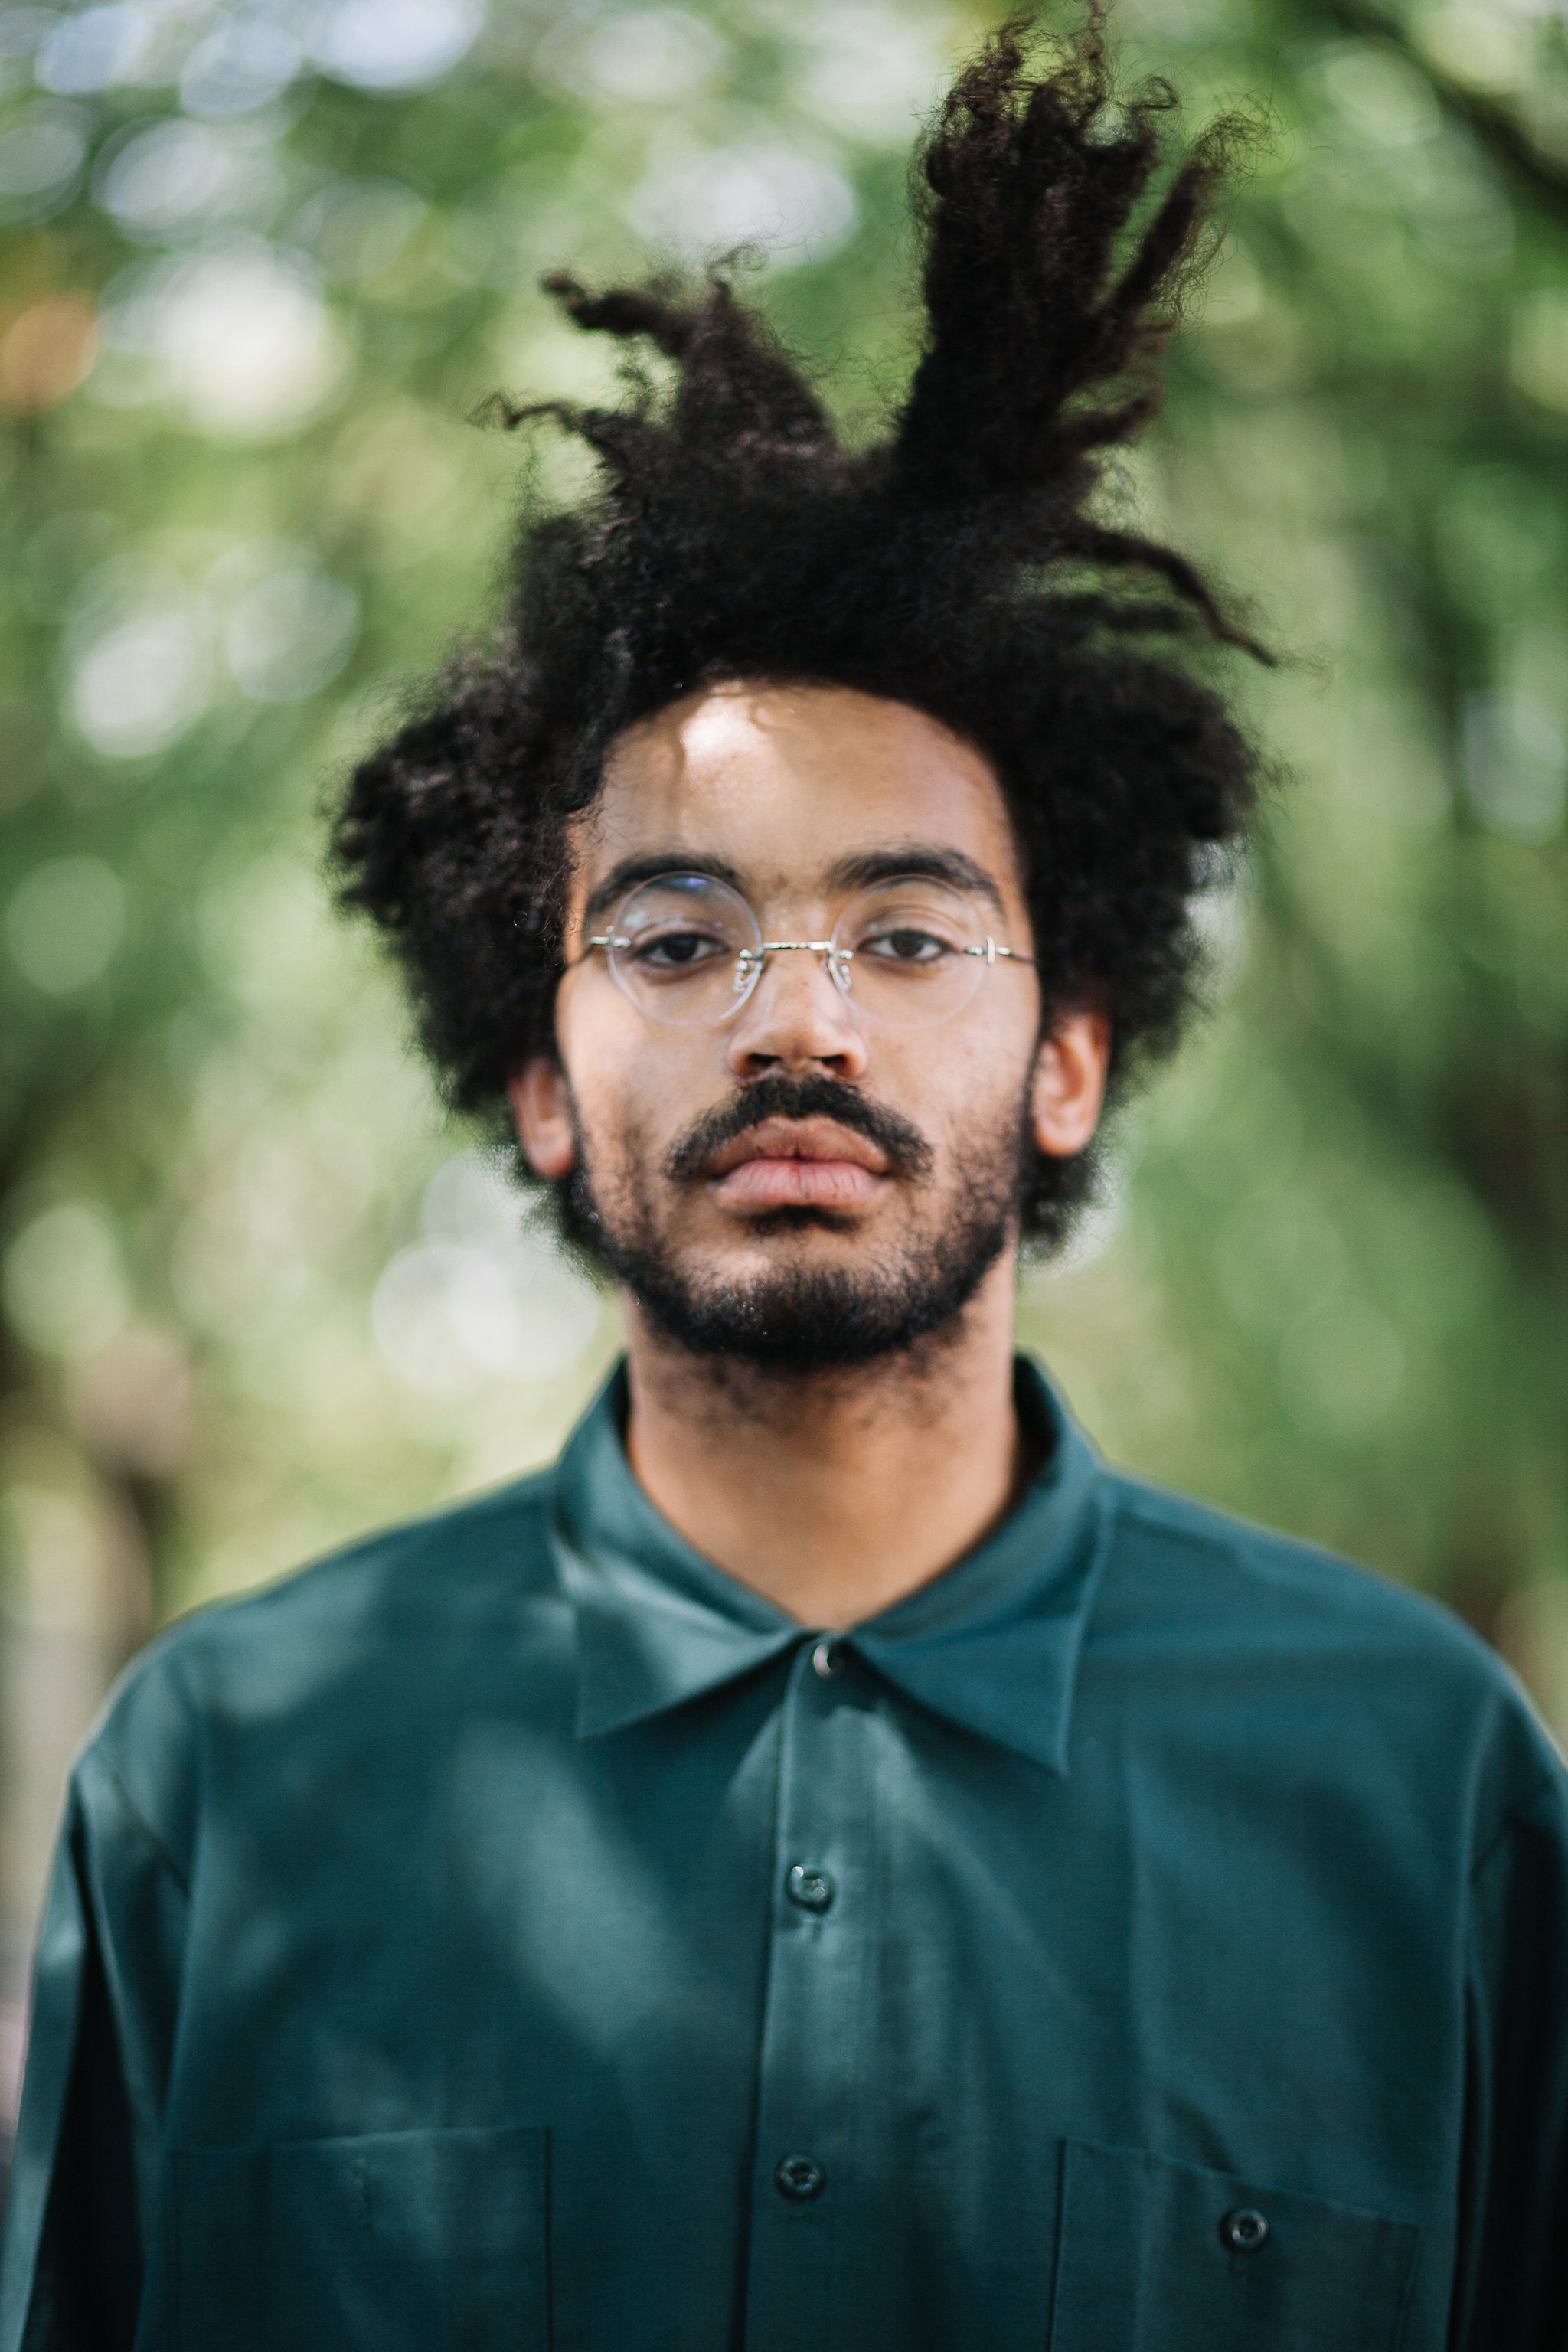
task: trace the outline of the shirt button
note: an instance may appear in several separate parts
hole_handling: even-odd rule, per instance
[[[826,2176],[823,2167],[808,2156],[795,2155],[782,2159],[775,2170],[775,2185],[780,2194],[791,2201],[808,2201],[820,2194],[825,2185]]]
[[[837,1678],[844,1673],[847,1662],[846,1654],[842,1643],[831,1638],[825,1638],[818,1641],[812,1653],[812,1665],[817,1675],[825,1680]]]
[[[790,1868],[786,1883],[788,1897],[802,1909],[816,1913],[824,1913],[831,1906],[837,1892],[835,1880],[826,1872],[813,1871],[798,1864]]]
[[[1218,2228],[1222,2242],[1234,2252],[1249,2253],[1261,2248],[1269,2235],[1269,2224],[1265,2215],[1255,2209],[1243,2208],[1234,2210],[1224,2217]]]

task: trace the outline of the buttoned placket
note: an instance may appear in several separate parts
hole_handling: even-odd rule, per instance
[[[782,1703],[770,1912],[770,1948],[761,2040],[746,2297],[745,2352],[817,2352],[833,2323],[837,2252],[864,2199],[853,2109],[858,2070],[863,2074],[860,2026],[872,1925],[873,1737],[878,1696],[871,1677],[847,1643],[825,1635],[804,1642],[795,1657]]]

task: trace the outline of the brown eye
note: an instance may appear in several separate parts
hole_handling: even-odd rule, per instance
[[[846,998],[870,1019],[895,1028],[921,1028],[941,1024],[971,1002],[995,951],[989,949],[984,917],[969,894],[937,879],[902,876],[869,887],[844,908],[835,929],[834,978]]]
[[[716,956],[733,952],[724,942],[698,931],[677,931],[638,940],[631,951],[638,967],[652,973],[678,973],[694,971]]]
[[[761,933],[752,909],[739,892],[710,877],[676,871],[653,877],[629,893],[618,910],[606,948],[611,973],[626,996],[652,1020],[680,1025],[700,1025],[729,1019],[748,992],[760,965]]]
[[[910,927],[900,927],[868,936],[857,951],[861,955],[873,956],[885,962],[910,966],[929,966],[951,951],[948,942],[933,933]]]

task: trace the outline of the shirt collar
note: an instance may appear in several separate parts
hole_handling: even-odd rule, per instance
[[[1096,1452],[1035,1365],[1017,1359],[1015,1391],[1019,1412],[1048,1438],[1042,1466],[998,1530],[947,1571],[846,1635],[847,1644],[888,1682],[933,1713],[1058,1771],[1065,1770],[1076,1665],[1109,1529],[1107,1486]],[[554,1542],[563,1580],[575,1612],[578,1652],[577,1735],[593,1738],[663,1712],[752,1671],[813,1635],[810,1630],[702,1557],[663,1518],[635,1479],[625,1453],[626,1374],[616,1370],[563,1453],[555,1476]]]

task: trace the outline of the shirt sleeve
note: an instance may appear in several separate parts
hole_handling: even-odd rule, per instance
[[[186,1896],[179,1874],[103,1760],[89,1751],[72,1784],[37,1959],[29,2046],[0,2259],[0,2352],[130,2352],[136,2330],[169,2064]]]
[[[1451,2352],[1568,2352],[1568,1780],[1556,1772],[1510,1816],[1476,1870],[1469,1924],[1468,2118]]]

